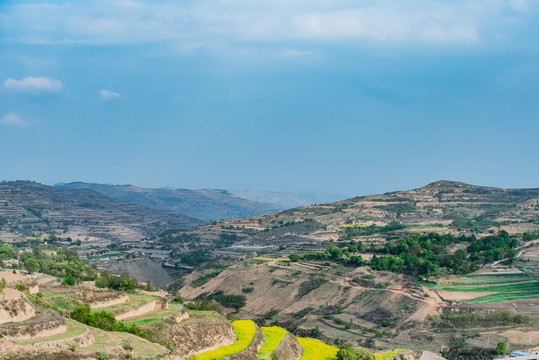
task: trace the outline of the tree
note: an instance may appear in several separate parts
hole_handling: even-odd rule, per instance
[[[496,354],[499,355],[506,355],[508,352],[507,344],[504,342],[499,342],[496,347]]]
[[[38,262],[35,258],[30,258],[26,260],[25,266],[26,268],[29,273],[33,273],[39,270],[40,268],[40,266]]]
[[[297,254],[294,253],[289,255],[289,259],[293,262],[297,262],[297,261],[301,260],[301,256],[298,254]]]
[[[371,353],[365,350],[353,348],[351,344],[348,343],[343,345],[337,354],[337,359],[340,360],[375,360],[375,356]]]

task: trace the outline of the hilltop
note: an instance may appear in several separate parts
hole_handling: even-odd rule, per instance
[[[139,187],[131,185],[112,185],[78,182],[54,185],[58,188],[71,189],[91,189],[111,198],[143,206],[152,209],[173,211],[199,219],[210,221],[231,218],[240,218],[253,216],[276,211],[276,207],[258,202],[245,199],[235,195],[225,190],[207,189],[156,189]]]

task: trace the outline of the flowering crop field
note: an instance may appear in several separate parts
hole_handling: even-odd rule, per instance
[[[256,329],[254,322],[250,320],[240,320],[232,322],[236,336],[236,342],[230,345],[219,348],[215,350],[203,353],[190,358],[192,360],[217,360],[246,350],[255,335]]]
[[[303,355],[299,360],[333,360],[337,359],[336,355],[339,349],[337,347],[326,344],[320,340],[309,338],[298,338],[298,343],[302,346],[303,350]]]
[[[286,330],[280,327],[274,326],[272,327],[261,327],[262,332],[264,337],[263,343],[257,355],[260,358],[264,359],[268,358],[271,354],[279,345],[281,341],[286,335]]]

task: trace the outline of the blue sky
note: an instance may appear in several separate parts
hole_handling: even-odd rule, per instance
[[[253,188],[273,190],[320,190],[349,196],[414,188],[442,178],[477,184],[506,187],[539,187],[539,2],[531,0],[434,1],[342,0],[273,0],[262,2],[246,0],[148,1],[115,0],[69,1],[5,1],[0,1],[0,150],[3,155],[0,179],[29,179],[45,183],[79,181],[193,188]]]

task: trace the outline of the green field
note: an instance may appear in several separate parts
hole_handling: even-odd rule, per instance
[[[525,274],[506,274],[494,275],[470,275],[457,277],[457,282],[440,284],[417,282],[415,283],[433,290],[455,292],[476,293],[487,292],[492,294],[477,297],[466,301],[472,303],[490,303],[494,304],[517,300],[530,299],[539,298],[539,282]]]

